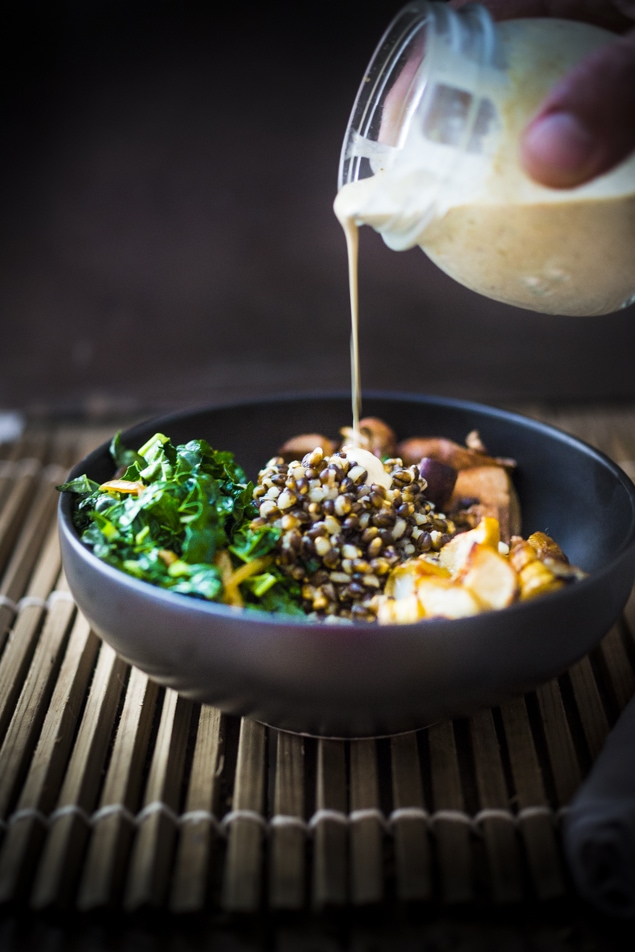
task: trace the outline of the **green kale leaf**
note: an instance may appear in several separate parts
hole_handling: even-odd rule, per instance
[[[254,562],[254,575],[242,569],[239,590],[243,607],[302,614],[300,587],[278,569],[273,558],[280,531],[270,526],[250,527],[258,511],[253,499],[253,486],[231,452],[215,450],[204,440],[193,440],[176,446],[165,434],[156,433],[136,451],[124,446],[118,433],[111,440],[110,451],[117,476],[100,485],[83,475],[58,486],[59,490],[75,494],[73,521],[83,542],[100,558],[128,574],[172,591],[212,601],[223,601],[234,570]]]

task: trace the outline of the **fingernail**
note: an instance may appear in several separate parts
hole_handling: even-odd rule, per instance
[[[548,178],[554,180],[556,184],[566,184],[571,180],[583,175],[592,161],[594,152],[594,140],[591,133],[575,115],[564,112],[556,112],[537,119],[525,131],[522,144],[524,163],[530,174],[544,180]]]

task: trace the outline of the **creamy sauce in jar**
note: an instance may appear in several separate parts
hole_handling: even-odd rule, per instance
[[[468,181],[446,187],[442,201],[438,202],[438,184],[429,168],[417,170],[417,149],[425,148],[426,139],[419,135],[372,176],[342,186],[335,201],[335,213],[342,223],[369,224],[381,232],[388,246],[399,249],[418,245],[445,272],[472,290],[512,305],[547,313],[582,315],[610,313],[632,302],[635,289],[635,156],[623,163],[618,169],[580,188],[552,190],[530,180],[518,162],[518,144],[521,132],[547,92],[566,70],[589,52],[614,39],[613,34],[591,25],[551,19],[508,20],[496,26],[506,67],[504,83],[485,80],[481,92],[493,102],[500,125],[495,151]],[[403,237],[418,213],[436,202],[436,211],[417,234]]]
[[[442,223],[430,227],[423,247],[428,256],[446,273],[473,290],[502,302],[547,313],[578,315],[598,315],[616,311],[631,301],[635,284],[635,198],[635,194],[625,198],[528,205],[474,205],[450,209]]]

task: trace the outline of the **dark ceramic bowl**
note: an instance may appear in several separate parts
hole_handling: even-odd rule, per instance
[[[498,703],[556,676],[596,645],[621,613],[635,578],[635,488],[623,471],[600,452],[556,429],[515,414],[472,403],[422,396],[366,394],[363,414],[383,417],[400,436],[443,435],[461,442],[476,427],[490,453],[518,460],[517,486],[523,513],[523,534],[543,529],[556,539],[574,563],[590,573],[587,579],[549,595],[499,611],[457,620],[436,619],[405,626],[344,625],[328,626],[257,612],[244,612],[165,591],[129,576],[98,560],[80,541],[72,523],[72,495],[62,493],[59,510],[63,562],[72,594],[97,633],[125,658],[153,678],[192,699],[290,731],[340,737],[383,735],[414,729]],[[351,416],[349,396],[313,395],[288,397],[217,408],[202,408],[152,420],[123,433],[124,443],[136,448],[158,429],[177,443],[203,437],[217,448],[232,450],[251,478],[290,435],[320,431],[335,438]],[[73,467],[72,477],[85,472],[99,482],[113,475],[106,444]]]

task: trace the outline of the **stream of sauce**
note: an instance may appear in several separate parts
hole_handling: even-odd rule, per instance
[[[351,324],[350,346],[353,434],[352,446],[359,447],[361,441],[359,427],[361,412],[361,377],[360,372],[358,319],[359,313],[358,268],[359,228],[351,216],[339,214],[336,207],[336,214],[344,231],[347,249]]]
[[[354,217],[343,211],[336,201],[335,213],[343,228],[347,247],[351,326],[350,350],[351,362],[351,380],[353,425],[350,441],[339,450],[346,456],[350,450],[352,459],[367,470],[369,483],[375,483],[389,489],[393,479],[386,471],[381,460],[372,452],[361,445],[360,421],[361,411],[361,385],[358,328],[359,299],[358,294],[358,264],[359,230]]]

